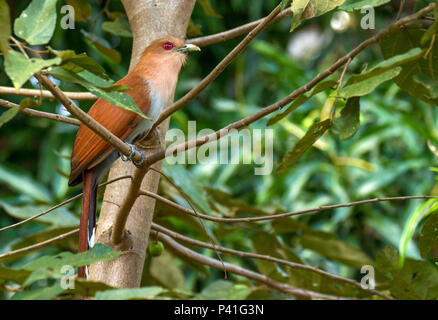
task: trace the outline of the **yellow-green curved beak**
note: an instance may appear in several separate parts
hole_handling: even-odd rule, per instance
[[[177,52],[186,53],[192,52],[195,51],[201,51],[201,49],[197,46],[193,44],[185,44],[184,46],[176,49]]]

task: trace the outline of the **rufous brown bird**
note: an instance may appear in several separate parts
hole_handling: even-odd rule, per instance
[[[131,143],[149,129],[156,120],[171,97],[175,89],[180,70],[186,59],[186,53],[193,51],[200,51],[199,47],[191,44],[186,44],[180,39],[168,36],[151,43],[144,51],[135,67],[123,78],[115,83],[127,85],[131,88],[126,93],[131,96],[137,105],[151,120],[146,119],[135,113],[112,105],[106,100],[98,99],[89,110],[88,114],[115,135],[131,145],[131,151],[136,151]],[[113,162],[118,158],[119,154],[115,149],[82,123],[77,133],[71,158],[71,171],[68,186],[73,186],[83,182],[83,194],[79,236],[79,252],[83,252],[93,245],[96,209],[97,186]],[[86,267],[79,267],[77,276],[85,278]],[[133,163],[138,166],[142,163]]]

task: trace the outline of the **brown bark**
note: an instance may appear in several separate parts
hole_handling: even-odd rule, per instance
[[[139,197],[135,203],[128,218],[125,231],[126,237],[117,249],[122,251],[120,257],[111,261],[105,261],[90,266],[90,279],[107,283],[116,287],[126,288],[140,286],[147,245],[155,204],[155,200],[148,197]],[[184,38],[188,23],[196,0],[122,0],[128,17],[133,34],[133,46],[130,69],[134,66],[146,46],[155,39],[168,35]],[[96,242],[110,244],[110,230],[116,215],[129,187],[130,180],[123,180],[108,186],[105,192],[96,235]],[[168,127],[168,120],[158,127],[158,133],[142,143],[147,155],[160,151],[164,145],[164,137]],[[117,160],[110,171],[108,180],[125,175],[132,175],[136,168],[130,163],[125,163]],[[153,192],[157,191],[160,175],[150,170],[143,180],[141,189]],[[161,162],[153,164],[153,168],[161,168]]]

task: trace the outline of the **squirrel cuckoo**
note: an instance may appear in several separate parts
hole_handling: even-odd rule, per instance
[[[156,120],[171,97],[175,89],[179,72],[186,59],[186,54],[191,51],[200,51],[199,47],[191,44],[186,44],[178,38],[167,36],[151,43],[144,51],[135,67],[123,78],[115,83],[127,85],[132,88],[125,93],[131,96],[143,113],[153,120],[145,119],[133,112],[112,105],[104,99],[98,99],[89,110],[88,114],[115,135],[130,144],[132,151],[136,151],[131,143],[149,129]],[[118,158],[119,153],[84,124],[81,124],[77,133],[71,158],[71,170],[68,186],[73,186],[83,182],[83,195],[81,213],[79,237],[79,252],[83,252],[93,245],[96,208],[97,186],[111,165]],[[79,267],[77,276],[85,278],[86,267]],[[138,166],[142,163],[133,163]]]

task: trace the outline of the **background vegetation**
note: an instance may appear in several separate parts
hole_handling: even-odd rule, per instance
[[[437,185],[433,168],[436,164],[433,145],[438,143],[437,125],[438,113],[434,105],[416,97],[392,80],[386,81],[360,98],[360,127],[350,139],[344,141],[336,130],[330,130],[294,164],[282,172],[264,176],[253,175],[255,165],[164,165],[164,170],[183,191],[197,209],[214,216],[229,217],[258,216],[375,198],[415,195],[437,195]],[[376,271],[377,289],[395,298],[408,299],[438,299],[437,247],[435,200],[410,200],[372,203],[263,222],[235,223],[200,222],[198,218],[183,214],[158,202],[154,222],[192,238],[243,251],[264,254],[316,267],[360,282],[362,265],[373,265]],[[309,81],[358,44],[393,23],[399,11],[399,1],[379,1],[382,5],[376,8],[376,30],[360,29],[361,12],[357,10],[348,12],[348,20],[338,8],[319,17],[304,21],[290,34],[291,16],[272,24],[194,101],[172,116],[171,127],[187,131],[187,121],[196,120],[197,131],[206,128],[217,130],[278,100]],[[285,298],[289,296],[230,273],[225,281],[224,272],[179,256],[166,247],[160,256],[147,256],[142,284],[144,291],[109,291],[108,286],[77,281],[75,290],[62,292],[54,283],[54,266],[35,263],[39,257],[76,251],[77,239],[72,235],[45,248],[11,256],[0,256],[0,296],[4,299],[70,297],[74,295],[86,295],[99,298],[209,298],[262,299]],[[43,211],[79,193],[80,187],[68,188],[66,175],[69,171],[69,159],[76,130],[75,126],[20,114],[0,128],[0,227],[4,227]],[[109,77],[116,81],[127,73],[131,50],[130,30],[108,22],[123,23],[123,7],[118,0],[109,1],[106,13],[102,11],[106,1],[66,1],[57,2],[58,9],[67,2],[82,9],[74,31],[57,27],[49,45],[56,50],[72,49],[77,53],[85,52],[102,66]],[[279,2],[278,0],[248,1],[244,0],[196,2],[188,37],[217,33],[266,16]],[[293,286],[342,297],[377,298],[356,287],[306,270],[294,269],[271,262],[221,254],[223,260],[263,274]],[[328,89],[310,99],[288,116],[270,126],[274,131],[274,169],[312,125],[330,114],[337,93],[336,89]],[[77,228],[80,212],[80,199],[31,222],[0,232],[0,254],[38,243]],[[203,48],[202,53],[191,56],[180,77],[175,98],[180,97],[206,75],[239,42],[238,38]],[[393,36],[378,44],[370,47],[354,59],[349,66],[344,81],[395,55],[386,48],[395,41]],[[190,209],[187,201],[166,179],[161,179],[159,194]],[[13,22],[31,1],[8,1]],[[57,101],[44,100],[39,111],[66,113]],[[426,6],[428,1],[407,1],[402,17]],[[78,91],[84,88],[63,81],[58,84],[64,91]],[[0,71],[0,85],[12,87],[3,67]],[[98,259],[110,257],[113,252],[97,246]],[[251,124],[250,128],[266,128],[268,117]],[[23,97],[2,94],[3,99],[19,104]],[[217,258],[215,251],[191,247],[206,256]],[[422,36],[433,21],[425,21],[418,30]],[[430,40],[421,46],[436,53],[436,46]],[[37,82],[32,79],[23,87],[38,88]],[[79,106],[86,111],[93,102],[80,102]],[[337,109],[339,114],[346,102],[339,98]],[[438,67],[435,54],[430,60],[433,70]],[[342,68],[329,79],[339,81]],[[108,46],[112,51],[103,52],[98,43]]]

